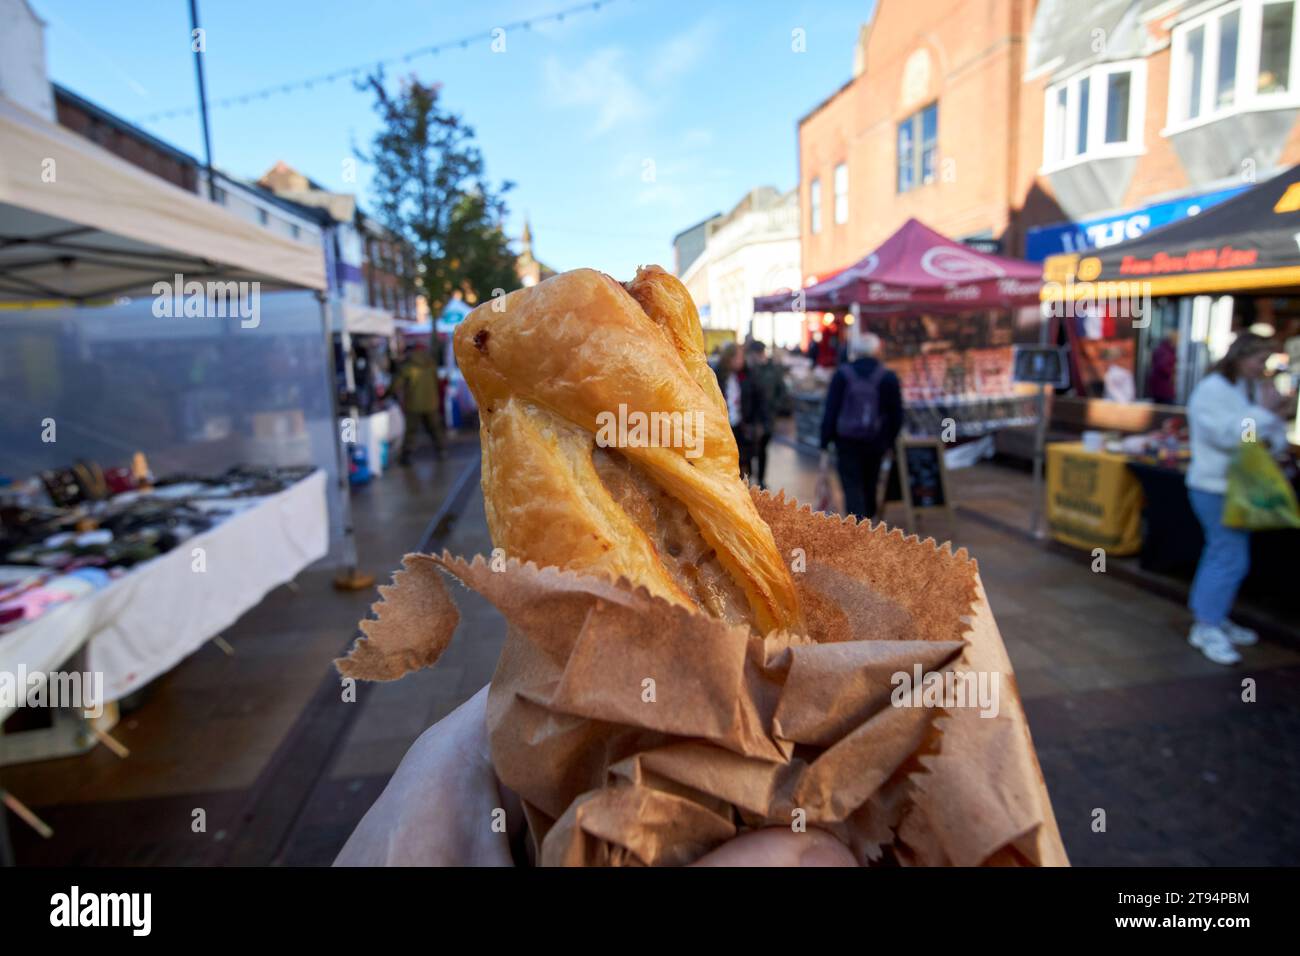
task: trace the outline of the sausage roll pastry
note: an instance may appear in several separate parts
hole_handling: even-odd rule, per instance
[[[549,566],[622,578],[664,599],[764,633],[776,630],[802,631],[802,616],[791,575],[739,475],[737,448],[717,381],[705,358],[699,315],[684,285],[658,266],[643,268],[626,286],[595,270],[575,270],[477,306],[455,331],[455,356],[480,409],[483,491],[491,539],[509,556]]]

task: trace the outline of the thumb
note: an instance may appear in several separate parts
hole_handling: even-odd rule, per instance
[[[800,834],[785,828],[770,828],[745,833],[711,851],[692,865],[714,867],[846,867],[858,866],[855,858],[845,846],[825,831],[814,828]]]

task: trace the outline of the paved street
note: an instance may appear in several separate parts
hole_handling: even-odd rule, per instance
[[[1246,651],[1242,665],[1227,669],[1210,663],[1186,645],[1187,614],[1181,605],[1114,574],[1094,574],[1087,563],[969,514],[993,486],[1009,501],[1028,476],[990,464],[952,474],[960,509],[952,537],[975,556],[1014,667],[1066,847],[1075,865],[1182,864],[1260,865],[1300,863],[1300,651],[1293,632]],[[440,664],[396,683],[367,686],[356,704],[341,703],[329,662],[350,640],[354,624],[374,595],[336,595],[321,576],[306,574],[293,590],[284,587],[225,635],[237,652],[232,659],[210,645],[154,685],[117,733],[133,754],[124,762],[100,748],[87,757],[0,770],[0,782],[31,802],[57,831],[47,842],[11,822],[19,862],[328,864],[416,736],[489,680],[504,634],[501,619],[475,595],[458,590],[462,627]],[[354,496],[364,566],[376,572],[391,569],[417,540],[459,473],[477,456],[477,444],[465,438],[446,463],[420,457],[410,472],[395,472]],[[477,486],[471,487],[436,546],[467,554],[490,550]],[[812,497],[812,460],[786,444],[772,445],[772,481],[804,499]],[[197,806],[208,811],[207,833],[193,834],[189,822]],[[1257,703],[1242,702],[1242,680],[1256,681]],[[1097,809],[1105,811],[1105,832],[1092,830]],[[942,536],[942,523],[923,531]]]

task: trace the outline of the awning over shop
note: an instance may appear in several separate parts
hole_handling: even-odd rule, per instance
[[[872,254],[830,278],[802,290],[803,309],[797,309],[793,291],[759,297],[754,300],[755,311],[840,311],[856,304],[865,312],[897,312],[910,309],[952,312],[1031,305],[1039,301],[1040,269],[1034,264],[980,252],[947,238],[914,219],[910,219]]]
[[[87,300],[150,292],[153,283],[182,274],[185,280],[260,281],[265,291],[286,288],[326,288],[322,250],[272,233],[116,157],[87,140],[0,97],[0,302],[57,299]]]
[[[1160,228],[1128,242],[1093,251],[1049,257],[1044,263],[1042,298],[1047,301],[1108,299],[1112,297],[1180,295],[1239,291],[1300,285],[1300,165],[1188,219]]]
[[[334,331],[345,331],[354,335],[375,335],[390,337],[395,333],[397,325],[394,315],[386,310],[344,301],[339,303],[334,310]]]

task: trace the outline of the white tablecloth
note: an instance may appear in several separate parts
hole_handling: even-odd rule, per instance
[[[163,673],[233,623],[272,590],[327,553],[329,536],[325,473],[317,471],[287,489],[256,501],[207,531],[190,538],[171,551],[137,567],[102,590],[64,604],[0,638],[0,672],[48,672],[57,669],[84,645],[88,645],[85,670],[103,672],[105,700],[118,700]],[[195,548],[203,548],[206,571],[195,571]],[[12,712],[0,706],[0,723]]]

